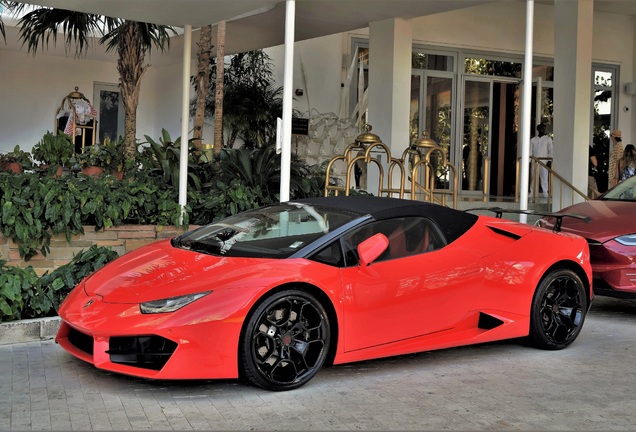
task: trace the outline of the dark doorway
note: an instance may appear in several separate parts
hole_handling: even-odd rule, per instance
[[[490,197],[515,197],[517,150],[517,135],[519,90],[519,83],[493,82],[492,120],[490,178]]]

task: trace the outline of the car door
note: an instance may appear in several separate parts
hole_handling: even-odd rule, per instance
[[[342,279],[344,290],[344,339],[346,352],[407,339],[447,329],[464,318],[470,308],[470,298],[481,283],[481,268],[474,253],[447,246],[432,222],[424,218],[419,218],[421,224],[428,224],[430,244],[425,248],[419,249],[406,246],[406,255],[394,257],[390,253],[401,250],[400,238],[392,235],[397,221],[380,223],[363,228],[349,237],[350,242],[345,238],[346,249],[380,231],[389,238],[389,246],[382,256],[366,267],[355,265],[342,268]],[[407,243],[418,244],[422,230],[409,229],[406,236]],[[416,219],[408,218],[412,224]],[[351,259],[350,249],[347,253]]]

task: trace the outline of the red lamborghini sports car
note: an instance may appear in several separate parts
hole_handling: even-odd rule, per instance
[[[577,234],[587,239],[590,250],[590,258],[593,271],[593,284],[595,294],[619,298],[636,299],[636,177],[632,177],[615,186],[596,199],[581,203],[565,208],[561,212],[574,213],[589,217],[590,223],[586,224],[576,219],[564,218],[562,222],[562,231]],[[539,222],[540,226],[553,227],[555,220],[550,218],[542,218]]]
[[[578,236],[411,200],[362,196],[343,196],[306,199],[270,205],[195,229],[172,239],[153,243],[122,256],[83,280],[67,297],[58,311],[63,321],[55,340],[67,351],[101,369],[152,379],[225,379],[242,377],[254,385],[271,390],[290,390],[306,384],[324,364],[338,364],[512,338],[525,337],[539,349],[562,349],[574,341],[580,332],[593,297],[588,243]]]

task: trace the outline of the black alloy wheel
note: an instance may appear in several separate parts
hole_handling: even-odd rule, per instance
[[[587,302],[586,291],[580,278],[573,270],[561,268],[551,271],[543,277],[534,295],[531,312],[530,333],[530,340],[537,348],[552,350],[563,349],[572,343],[577,337],[580,332],[584,322],[587,310]]]
[[[240,356],[243,373],[249,382],[265,389],[279,391],[295,389],[307,383],[317,372],[325,362],[330,347],[330,325],[327,313],[318,300],[306,292],[292,289],[279,292],[270,296],[251,314],[244,331]]]

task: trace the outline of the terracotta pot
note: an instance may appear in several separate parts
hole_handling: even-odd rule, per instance
[[[60,164],[57,169],[53,175],[54,178],[58,178],[62,176],[63,172],[63,168]],[[40,168],[46,171],[49,169],[50,165],[46,164],[42,164],[41,166],[40,164]]]
[[[17,174],[24,172],[21,164],[17,162],[8,162],[3,164],[0,167],[1,170],[6,171],[10,171]]]
[[[104,172],[103,168],[96,166],[87,166],[89,167],[82,168],[82,174],[89,176],[94,177],[100,176]]]
[[[119,180],[122,180],[123,178],[123,171],[112,170],[111,173],[111,174]]]

